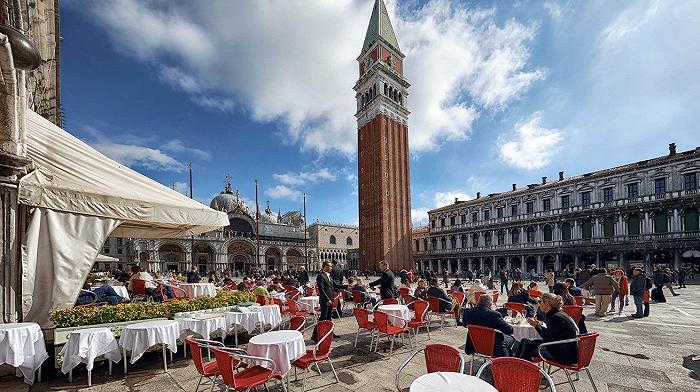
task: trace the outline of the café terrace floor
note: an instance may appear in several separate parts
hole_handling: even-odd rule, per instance
[[[588,330],[601,333],[591,367],[591,371],[599,391],[620,392],[656,391],[663,392],[700,392],[700,285],[690,285],[685,289],[679,289],[680,297],[667,296],[667,304],[651,304],[651,316],[640,320],[628,318],[632,308],[627,307],[621,316],[611,315],[601,319],[591,316],[593,309],[589,305],[584,312],[588,315]],[[190,358],[184,359],[179,351],[166,374],[162,369],[161,357],[157,352],[148,354],[129,367],[129,376],[123,377],[121,364],[115,364],[113,376],[108,376],[106,363],[96,364],[93,374],[93,386],[88,389],[86,372],[83,366],[76,368],[72,384],[58,371],[44,371],[44,381],[29,388],[16,379],[5,377],[0,380],[0,391],[126,391],[194,391],[199,376]],[[322,376],[312,372],[307,380],[307,391],[395,391],[394,373],[409,353],[408,342],[388,357],[388,345],[379,344],[387,348],[387,352],[373,353],[368,352],[369,338],[361,335],[357,349],[353,347],[357,325],[348,308],[343,319],[336,323],[336,331],[341,337],[333,342],[332,357],[341,383],[336,384],[328,364],[321,365]],[[449,325],[439,331],[439,321],[433,321],[431,332],[432,342],[440,342],[457,346],[463,351],[466,329],[454,327],[454,320],[450,320]],[[412,380],[426,371],[423,357],[419,354],[402,374],[401,386],[407,391]],[[581,392],[594,390],[583,374],[581,381],[576,382],[576,389]],[[291,391],[301,391],[301,377],[298,382],[291,382]],[[419,335],[419,345],[428,343],[427,336],[423,330]],[[558,383],[565,380],[565,376],[558,371],[553,378]],[[558,391],[571,391],[569,384],[557,385]],[[280,390],[279,386],[269,382],[270,390]],[[207,385],[199,388],[203,391],[210,389]],[[475,372],[481,362],[475,364]]]

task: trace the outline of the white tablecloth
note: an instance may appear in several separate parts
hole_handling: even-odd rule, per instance
[[[212,283],[181,283],[177,286],[185,291],[187,298],[193,298],[203,296],[216,297],[216,286]]]
[[[304,310],[310,313],[315,313],[315,309],[319,307],[320,307],[320,305],[319,296],[307,296],[305,297],[301,297],[298,301],[298,305],[300,305],[303,309]]]
[[[129,301],[130,297],[127,288],[127,287],[120,285],[113,285],[112,287],[117,294],[123,298],[124,298]],[[98,288],[102,286],[95,286],[91,287],[91,291]]]
[[[533,340],[536,339],[541,339],[541,337],[535,328],[526,322],[519,324],[512,324],[513,330],[513,336],[516,341],[520,341],[524,338],[528,338]]]
[[[411,320],[411,313],[406,305],[396,304],[398,305],[379,305],[378,310],[382,311],[390,315],[389,320],[389,324],[400,327],[404,327],[406,324],[403,320],[390,316],[395,316],[400,317],[406,320]]]
[[[300,332],[292,330],[281,330],[264,333],[253,337],[249,341],[247,350],[250,355],[260,357],[268,358],[275,362],[277,370],[285,375],[291,368],[292,362],[306,353],[306,348],[303,336]],[[267,368],[271,368],[271,363],[262,362],[258,364]]]
[[[225,318],[227,332],[228,331],[235,326],[241,326],[249,333],[253,332],[256,328],[258,324],[264,322],[264,316],[262,310],[258,307],[241,307],[238,312],[227,312]]]
[[[119,340],[120,346],[131,352],[131,364],[135,363],[143,354],[147,349],[157,344],[165,344],[168,349],[173,353],[177,353],[177,339],[180,334],[180,328],[177,322],[173,320],[155,320],[153,321],[141,322],[129,325],[123,330]]]
[[[272,298],[278,299],[282,301],[286,301],[286,293],[282,292],[279,292],[273,291],[269,293]]]
[[[35,372],[48,357],[46,350],[43,333],[39,325],[35,323],[9,323],[7,324],[0,324],[0,364],[8,364],[20,370],[24,377],[25,384],[33,384]]]
[[[248,308],[253,310],[258,309],[262,311],[263,321],[264,325],[269,325],[274,327],[280,324],[282,320],[280,308],[278,305],[252,306]]]
[[[212,333],[218,330],[225,331],[226,329],[226,325],[225,314],[220,314],[205,314],[189,318],[183,318],[178,321],[180,329],[180,337],[183,342],[188,331],[193,332],[200,335],[203,339],[210,340]]]
[[[107,359],[116,363],[121,360],[121,356],[118,343],[112,332],[109,328],[87,328],[70,332],[68,341],[64,346],[60,353],[63,358],[61,370],[65,375],[82,362],[86,364],[88,370],[92,370],[95,358],[104,355]]]
[[[497,389],[488,383],[476,377],[460,373],[440,372],[436,372],[423,375],[414,380],[410,387],[410,392],[431,392],[440,391],[463,392],[498,392]]]

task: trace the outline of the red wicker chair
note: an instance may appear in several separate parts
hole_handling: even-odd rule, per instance
[[[583,306],[571,305],[565,305],[567,306],[562,306],[562,311],[563,311],[572,318],[575,324],[578,325],[581,319],[583,312]]]
[[[187,298],[186,292],[182,289],[178,287],[173,286],[160,283],[159,282],[158,287],[163,302],[171,302],[181,300],[183,300]],[[175,296],[172,298],[168,298],[165,293],[165,287],[169,286]]]
[[[357,307],[353,309],[353,314],[357,322],[358,326],[354,347],[357,347],[357,343],[359,336],[360,330],[364,329],[370,332],[371,337],[370,344],[370,350],[374,340],[374,335],[377,328],[376,324],[372,321],[369,320],[369,311],[366,309]]]
[[[496,305],[498,301],[500,295],[498,291],[494,291],[492,295],[493,301],[493,305]]]
[[[355,307],[366,307],[372,303],[368,301],[364,303],[362,300],[362,295],[363,293],[359,291],[353,290],[351,293]]]
[[[526,315],[525,308],[526,305],[521,303],[506,302],[503,306],[506,308],[519,313],[524,316]]]
[[[494,350],[496,333],[502,334],[502,332],[492,328],[474,325],[468,325],[468,336],[471,341],[475,351],[471,356],[470,367],[470,375],[473,374],[473,366],[475,357],[492,358]]]
[[[137,279],[133,279],[129,282],[131,283],[131,291],[132,293],[131,298],[134,302],[137,298],[144,302],[147,299],[146,288],[145,286],[146,282],[145,280]]]
[[[402,287],[398,290],[400,291],[400,295],[402,298],[407,295],[410,295],[410,288],[406,287]]]
[[[550,376],[542,369],[533,363],[523,359],[511,357],[504,357],[500,358],[494,358],[485,362],[477,372],[476,377],[480,378],[483,371],[490,365],[494,385],[499,392],[539,392],[542,376],[546,379],[549,385],[551,392],[557,392],[554,383]]]
[[[303,310],[299,310],[297,304],[295,300],[291,299],[287,301],[287,309],[288,307],[287,313],[292,317],[298,316],[305,317],[309,314],[307,312]]]
[[[428,339],[430,340],[430,336],[429,323],[426,317],[429,309],[429,303],[424,300],[417,300],[411,303],[414,309],[414,318],[408,321],[408,328],[414,331],[414,335],[417,337],[418,331],[421,327],[425,327],[428,335]]]
[[[338,377],[331,360],[329,356],[333,339],[334,323],[329,320],[318,321],[316,325],[317,335],[320,337],[317,344],[314,346],[313,350],[307,350],[306,354],[296,360],[292,364],[295,369],[295,380],[297,380],[297,368],[304,370],[304,374],[302,387],[302,391],[305,391],[305,385],[306,375],[312,365],[327,361],[330,365],[335,377],[337,384],[339,381]],[[317,369],[320,371],[317,364]]]
[[[305,287],[304,289],[306,297],[307,296],[313,296],[314,294],[314,289],[310,287]]]
[[[580,306],[584,306],[585,302],[585,298],[582,296],[574,296],[574,298],[576,305]]]
[[[195,367],[200,375],[199,380],[195,389],[195,392],[199,390],[202,379],[206,377],[212,384],[212,389],[218,375],[220,377],[220,371],[216,360],[205,362],[202,353],[202,348],[215,347],[224,347],[221,342],[199,339],[195,339],[189,336],[185,338],[185,344],[190,347],[190,349]],[[239,367],[241,364],[238,360],[232,359],[230,364],[235,367]],[[245,354],[245,350],[238,350],[240,353]]]
[[[395,344],[395,336],[401,334],[408,333],[411,349],[413,346],[410,331],[407,326],[409,321],[392,315],[392,318],[403,320],[403,327],[395,326],[389,323],[389,316],[387,313],[380,311],[374,311],[374,322],[377,326],[377,337],[375,345],[375,352],[378,351],[379,340],[379,334],[382,334],[391,339],[390,352],[390,357],[393,352],[393,348]]]
[[[459,302],[460,307],[464,306],[466,297],[464,293],[459,291],[456,291],[451,294],[451,295],[453,299],[457,300],[458,304]]]
[[[212,347],[211,349],[215,356],[221,376],[227,387],[236,391],[248,391],[258,386],[265,385],[270,379],[275,378],[281,382],[283,375],[276,368],[275,362],[266,358],[249,356],[237,349],[221,347]],[[257,365],[253,366],[249,366],[240,371],[235,371],[239,364],[246,361],[253,363],[266,362],[271,369]]]
[[[400,385],[400,376],[402,371],[408,364],[419,352],[423,351],[425,356],[426,368],[427,373],[444,372],[463,373],[464,367],[464,360],[460,352],[457,348],[443,344],[428,344],[425,348],[414,350],[397,370],[395,378],[395,384],[399,392],[403,391]]]
[[[340,293],[336,293],[334,297],[331,305],[332,309],[331,310],[331,314],[335,313],[338,317],[340,320],[340,313],[338,310],[338,308],[340,304],[341,299],[341,295]]]
[[[430,315],[438,315],[441,319],[440,328],[442,328],[445,320],[445,316],[449,315],[453,315],[452,311],[440,312],[440,303],[446,301],[438,297],[429,296],[428,301],[430,305]],[[452,302],[449,302],[449,305],[452,306]]]
[[[388,298],[381,301],[380,301],[382,305],[396,305],[399,303],[397,299],[395,298]]]
[[[573,391],[576,391],[573,381],[579,380],[578,373],[582,370],[586,372],[595,392],[597,392],[597,388],[589,370],[589,366],[593,356],[595,349],[598,332],[585,335],[581,335],[573,339],[544,343],[540,345],[538,351],[540,359],[546,364],[550,365],[550,369],[553,366],[563,370]],[[550,346],[569,343],[577,342],[578,359],[577,363],[570,365],[562,364],[546,358],[542,356],[542,348]],[[571,376],[572,371],[578,377],[574,380]]]
[[[478,301],[481,295],[486,294],[486,292],[477,291],[473,293],[475,294],[474,295],[473,304],[470,305],[474,305],[479,302]]]
[[[290,318],[288,330],[295,330],[301,332],[303,332],[305,328],[306,322],[306,318],[302,316],[294,316]]]

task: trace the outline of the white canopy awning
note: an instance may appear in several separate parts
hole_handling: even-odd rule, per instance
[[[214,230],[229,224],[226,214],[209,208],[107,157],[80,140],[32,111],[28,111],[26,129],[27,157],[34,161],[38,168],[20,180],[19,202],[26,205],[46,208],[52,210],[121,220],[122,222],[111,235],[119,237],[159,238],[195,235]]]
[[[104,263],[109,262],[118,262],[119,260],[118,258],[105,255],[99,253],[95,259],[95,262],[102,262]]]
[[[209,208],[167,187],[108,158],[80,140],[32,111],[27,111],[25,137],[27,157],[33,161],[34,169],[19,181],[19,204],[34,207],[22,246],[23,282],[22,291],[24,320],[37,322],[43,326],[49,326],[49,316],[51,311],[72,306],[107,237],[111,235],[119,237],[158,238],[189,236],[211,231],[229,224],[227,214]]]

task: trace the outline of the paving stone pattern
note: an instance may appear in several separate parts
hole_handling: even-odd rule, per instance
[[[692,358],[700,358],[700,285],[690,285],[685,289],[679,289],[679,297],[667,296],[668,303],[651,305],[651,316],[640,320],[628,317],[634,307],[626,307],[621,315],[610,315],[601,319],[594,316],[592,307],[586,307],[588,330],[601,332],[591,370],[599,392],[632,392],[643,391],[700,392],[700,361]],[[342,319],[336,322],[336,331],[341,337],[333,342],[332,357],[341,383],[336,383],[327,364],[321,365],[322,375],[312,371],[307,379],[307,391],[395,391],[394,378],[396,370],[410,352],[408,341],[396,349],[390,358],[386,341],[380,343],[380,353],[368,352],[369,339],[367,334],[361,334],[357,348],[353,347],[357,325],[351,314],[351,304]],[[149,353],[130,367],[128,376],[124,378],[120,365],[114,365],[114,376],[108,376],[106,364],[97,365],[93,371],[93,386],[88,389],[86,372],[82,366],[75,370],[73,383],[68,383],[67,378],[57,371],[44,371],[45,381],[28,388],[16,379],[5,377],[0,382],[0,391],[71,391],[84,390],[105,392],[118,391],[194,391],[199,377],[190,359],[183,359],[180,351],[166,374],[162,371],[160,353]],[[463,351],[466,329],[456,326],[452,318],[443,329],[439,330],[439,321],[433,321],[430,342],[441,342],[457,346]],[[424,359],[419,354],[402,374],[400,384],[407,392],[411,381],[425,372]],[[576,384],[576,391],[585,392],[593,390],[587,378],[583,375]],[[566,378],[560,371],[553,376],[556,383],[564,382]],[[429,342],[424,331],[420,333],[418,344],[423,345]],[[290,383],[293,391],[301,391],[301,381]],[[557,391],[570,391],[571,387],[567,384],[557,385]],[[270,384],[270,390],[281,390],[279,385]],[[203,391],[210,389],[208,384],[199,388]],[[475,372],[482,361],[476,361]]]

